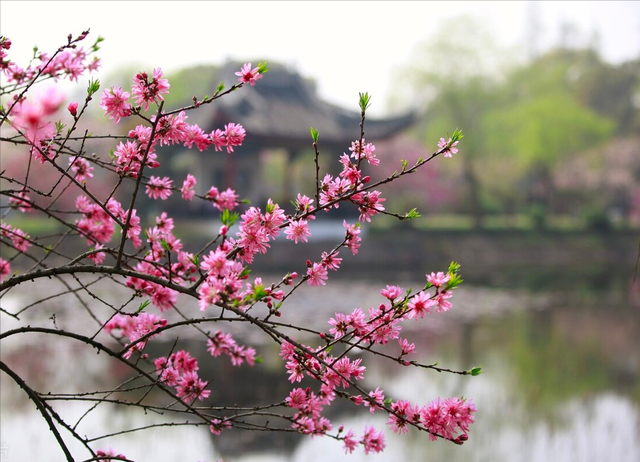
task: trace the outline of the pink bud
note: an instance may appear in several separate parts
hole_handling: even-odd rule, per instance
[[[362,180],[363,184],[364,182],[365,184],[370,182],[371,178],[370,176],[365,176]]]
[[[219,233],[221,236],[226,236],[226,235],[228,231],[228,227],[226,225],[222,225],[220,228]]]
[[[76,102],[72,102],[68,104],[67,109],[71,115],[75,117],[77,115],[78,103]]]

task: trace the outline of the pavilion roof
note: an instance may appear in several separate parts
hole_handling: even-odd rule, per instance
[[[254,87],[247,85],[239,91],[234,92],[213,103],[212,108],[201,125],[209,131],[230,122],[241,123],[248,133],[245,143],[258,145],[264,147],[283,147],[295,149],[311,147],[310,126],[318,130],[320,145],[345,149],[351,142],[359,137],[360,112],[349,111],[321,100],[318,96],[313,83],[304,79],[298,73],[283,66],[269,64],[270,70]],[[367,118],[365,122],[365,138],[375,142],[388,138],[416,122],[416,114],[407,114],[402,116],[376,120]],[[238,81],[234,73],[240,68],[240,64],[234,63],[223,67],[216,83],[221,79],[226,83]]]

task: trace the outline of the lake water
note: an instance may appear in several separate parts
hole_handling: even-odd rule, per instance
[[[301,438],[296,435],[231,430],[216,438],[204,427],[165,428],[122,435],[105,440],[94,447],[111,447],[138,461],[212,462],[223,456],[226,462],[288,461],[301,462],[346,460],[351,461],[580,461],[640,462],[640,308],[635,297],[620,289],[596,291],[486,288],[463,285],[454,298],[451,312],[431,315],[402,334],[417,344],[421,362],[439,362],[442,366],[460,370],[482,365],[484,373],[477,377],[464,377],[390,365],[374,358],[365,358],[367,387],[382,386],[387,396],[423,404],[439,396],[464,396],[473,399],[479,409],[468,441],[461,447],[444,441],[430,442],[425,434],[413,431],[401,437],[386,429],[387,448],[383,454],[365,456],[360,449],[346,456],[340,443],[327,438]],[[126,373],[109,360],[78,343],[31,334],[2,344],[2,360],[21,374],[36,390],[72,391],[106,389],[126,379]],[[214,377],[211,387],[215,402],[253,404],[281,400],[291,388],[277,352],[262,336],[235,325],[216,327],[233,332],[238,340],[253,344],[266,361],[253,369],[229,367],[227,359],[207,356],[202,340],[185,340],[191,350],[199,352],[201,375]],[[1,462],[65,460],[50,431],[24,394],[5,374],[1,375]],[[365,308],[382,302],[378,292],[387,282],[419,288],[421,282],[361,280],[342,282],[334,278],[325,289],[306,288],[285,305],[283,319],[329,330],[325,320],[337,311],[348,312],[357,306]],[[79,425],[81,435],[104,434],[162,419],[128,409],[99,407]],[[59,328],[90,326],[90,321],[77,319],[78,308],[71,299],[52,299],[43,306],[31,308],[24,315],[33,324],[53,326],[52,313]],[[382,414],[370,414],[366,408],[335,406],[328,416],[335,427],[342,424],[360,434],[366,424],[386,428]],[[27,305],[35,293],[13,291],[1,301],[5,310]],[[62,402],[55,408],[71,422],[82,414],[88,407]],[[155,341],[146,349],[152,357],[162,355],[172,346]],[[4,315],[1,328],[5,331],[19,325]],[[201,316],[195,305],[186,303],[181,310]],[[87,457],[69,437],[70,447]]]

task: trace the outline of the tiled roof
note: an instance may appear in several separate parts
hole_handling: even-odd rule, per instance
[[[336,146],[342,149],[359,136],[360,113],[353,111],[348,111],[320,100],[312,83],[303,79],[299,74],[280,65],[270,65],[270,71],[253,87],[247,85],[240,90],[224,97],[212,104],[212,108],[205,117],[209,119],[200,125],[210,130],[221,127],[225,123],[232,122],[241,123],[247,131],[247,143],[265,146],[278,146],[296,148],[307,147],[311,145],[310,126],[319,130],[319,139],[321,146]],[[416,118],[413,113],[404,116],[379,120],[367,118],[365,124],[365,137],[372,141],[379,141],[395,134],[413,124]],[[235,63],[224,66],[216,82],[221,78],[227,83],[236,81],[237,77],[233,73],[241,66]]]

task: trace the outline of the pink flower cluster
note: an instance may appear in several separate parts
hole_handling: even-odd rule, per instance
[[[64,94],[55,88],[51,88],[41,94],[34,100],[23,99],[13,108],[12,112],[13,118],[12,123],[13,127],[21,132],[32,147],[31,152],[41,163],[43,163],[54,155],[51,151],[50,140],[55,136],[55,128],[53,124],[50,120],[62,105],[64,100]]]
[[[0,258],[0,282],[2,282],[7,276],[11,274],[11,269],[10,262],[2,258]]]
[[[113,330],[119,329],[123,335],[129,338],[129,342],[126,346],[127,350],[123,356],[125,359],[131,357],[134,351],[140,352],[145,348],[147,341],[157,334],[152,335],[141,341],[137,341],[144,336],[166,325],[167,321],[154,314],[144,312],[134,316],[116,314],[110,321],[105,324],[104,329],[107,334],[111,334]]]
[[[385,344],[392,340],[398,339],[402,327],[398,324],[406,319],[420,319],[430,312],[431,307],[437,312],[448,311],[452,305],[448,300],[453,296],[452,291],[445,288],[452,275],[441,272],[426,275],[428,285],[436,288],[435,294],[431,295],[425,291],[421,291],[406,299],[406,309],[397,309],[404,305],[403,288],[398,286],[388,286],[379,293],[389,300],[390,304],[381,304],[376,308],[369,308],[369,314],[368,319],[361,308],[357,308],[349,315],[336,313],[334,318],[330,318],[329,323],[332,327],[329,332],[336,339],[349,335],[358,340],[362,340],[372,343]],[[409,343],[405,340],[399,339],[401,350],[401,356],[411,353],[415,349],[415,345]]]
[[[469,426],[474,422],[474,415],[476,408],[472,401],[457,397],[442,400],[438,398],[430,403],[421,408],[419,412],[420,422],[430,433],[429,438],[433,441],[437,440],[437,436],[443,436],[456,442],[461,444],[468,439]],[[388,423],[395,432],[402,431],[403,419],[392,419],[390,416]],[[408,418],[415,419],[415,406],[407,415]],[[409,409],[411,405],[405,404],[397,406],[402,409]]]
[[[105,451],[103,450],[98,450],[95,455],[98,457],[104,458],[99,460],[106,462],[117,462],[112,459],[104,457],[114,457],[119,458],[116,460],[126,459],[126,456],[122,454],[118,454],[111,448]]]
[[[88,160],[82,157],[78,156],[74,156],[69,159],[70,169],[74,173],[74,177],[78,182],[82,183],[93,177],[93,173],[94,167],[91,166]]]
[[[236,208],[239,204],[239,197],[233,189],[229,188],[221,192],[213,185],[206,194],[205,198],[210,201],[215,208],[222,212],[226,209],[231,211]]]
[[[143,107],[145,111],[149,109],[149,103],[159,104],[163,99],[162,95],[168,93],[170,86],[167,79],[162,78],[163,74],[160,68],[153,69],[153,77],[150,81],[148,74],[144,72],[139,73],[133,78],[134,84],[132,88],[132,92],[137,105]]]
[[[172,192],[172,181],[169,177],[165,177],[161,178],[159,177],[151,176],[147,183],[146,188],[146,193],[150,198],[155,199],[159,198],[163,200],[167,199],[171,196]]]
[[[168,359],[165,357],[160,357],[154,360],[154,364],[156,368],[156,372],[160,377],[160,381],[169,386],[176,387],[176,395],[188,402],[198,400],[202,401],[210,396],[211,391],[205,389],[208,383],[200,379],[197,373],[198,369],[197,359],[192,357],[188,352],[181,350],[173,354]]]
[[[72,81],[76,81],[85,71],[92,72],[97,71],[100,65],[100,60],[96,57],[90,59],[85,49],[76,45],[72,50],[68,49],[58,53],[52,58],[49,54],[42,52],[38,52],[35,56],[36,65],[30,65],[25,69],[8,59],[8,52],[12,43],[8,38],[2,37],[0,44],[0,68],[7,83],[13,84],[17,86],[25,83],[34,79],[39,72],[42,71],[41,76],[52,77],[56,79],[68,77]],[[77,39],[84,39],[85,33]]]
[[[350,148],[351,156],[343,154],[339,161],[344,167],[337,178],[327,173],[321,182],[320,205],[325,206],[332,203],[331,207],[338,207],[338,202],[341,197],[348,196],[349,200],[358,206],[360,213],[359,220],[370,222],[373,216],[386,210],[382,204],[386,199],[381,197],[380,191],[361,191],[370,180],[370,176],[364,176],[359,166],[361,159],[366,159],[371,166],[378,166],[380,162],[375,156],[375,146],[370,143],[364,144],[364,138],[361,149],[359,140],[353,141]],[[350,157],[356,159],[356,164],[352,163]]]
[[[230,334],[217,331],[207,340],[207,351],[209,351],[214,358],[224,354],[230,357],[231,361],[234,366],[239,366],[246,361],[249,366],[254,366],[256,359],[256,353],[255,349],[251,347],[239,346]]]
[[[234,243],[240,248],[239,255],[240,260],[247,263],[252,263],[255,253],[266,253],[269,246],[268,242],[280,234],[280,226],[284,224],[286,220],[286,216],[283,210],[269,199],[264,214],[260,208],[250,207],[241,217],[240,229],[237,233],[237,239]]]
[[[31,199],[27,192],[23,190],[13,195],[16,197],[9,197],[9,205],[14,208],[18,209],[21,213],[25,213],[33,210]]]
[[[111,216],[107,213],[107,209],[114,216],[123,222],[127,219],[127,211],[123,210],[121,204],[113,198],[109,199],[105,208],[93,202],[83,194],[76,198],[75,205],[78,211],[83,214],[83,218],[76,221],[76,226],[87,239],[88,245],[98,244],[107,244],[111,239],[115,230],[115,222]],[[132,241],[134,246],[138,247],[142,244],[139,235],[141,231],[139,224],[140,219],[133,210],[127,235]]]
[[[13,226],[4,222],[0,224],[0,236],[9,238],[12,242],[13,247],[17,250],[24,253],[26,252],[32,244],[29,234],[25,232],[21,229]]]

